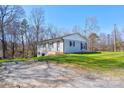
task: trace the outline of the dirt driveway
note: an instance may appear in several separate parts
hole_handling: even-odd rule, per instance
[[[98,87],[124,87],[124,80],[122,77],[114,78],[110,76],[111,77],[105,76],[94,72],[84,71],[86,70],[81,70],[74,68],[66,66],[62,66],[59,64],[44,62],[31,62],[27,63],[19,62],[20,63],[14,62],[10,62],[12,63],[3,63],[1,67],[0,68],[0,87],[24,87],[31,87],[29,88],[35,87],[39,88],[46,87],[62,87],[66,88],[69,87],[74,88],[95,87],[93,88]]]

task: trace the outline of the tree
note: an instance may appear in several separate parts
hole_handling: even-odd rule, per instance
[[[89,47],[88,48],[90,48],[89,50],[93,51],[91,48],[93,48],[93,47],[91,47],[92,45],[89,45],[89,44],[92,44],[91,42],[92,42],[92,39],[89,39],[90,35],[92,35],[94,33],[98,32],[100,30],[100,27],[98,26],[98,21],[97,21],[97,18],[95,16],[88,17],[85,19],[85,25],[84,26],[83,32],[85,36],[88,39],[88,42],[90,42],[90,43],[88,43],[88,45]],[[91,41],[90,41],[91,40]]]
[[[89,42],[89,47],[90,51],[94,52],[95,50],[96,52],[96,44],[98,37],[99,36],[95,33],[91,33],[88,38],[89,40],[88,44]]]
[[[47,27],[47,28],[44,33],[45,37],[43,38],[47,39],[51,39],[56,38],[60,36],[61,36],[60,30],[59,32],[58,29],[56,26],[49,24]]]
[[[77,25],[73,26],[72,31],[72,32],[79,33],[81,34],[82,30],[82,28],[80,26]]]
[[[107,49],[107,35],[104,33],[100,33],[99,38],[99,44],[98,44],[100,52],[101,51],[106,51]]]
[[[31,55],[29,56],[35,56],[36,54],[36,39],[35,41],[36,37],[35,32],[32,26],[30,26],[28,32],[28,47],[29,45],[28,49],[30,50]]]
[[[26,38],[27,36],[28,24],[26,19],[23,19],[21,23],[20,30],[21,39],[22,43],[22,49],[23,57],[25,57],[25,44],[24,40],[28,39]]]
[[[92,17],[88,17],[85,19],[85,23],[84,27],[83,32],[86,38],[92,33],[95,33],[99,31],[100,29],[99,25],[98,27],[98,22],[96,17],[94,16],[90,16]]]
[[[113,28],[114,36],[114,52],[118,51],[117,50],[117,34],[116,36],[117,32],[117,29],[118,31],[117,26],[118,25],[114,24],[114,30]]]
[[[7,40],[9,44],[7,45],[10,45],[10,51],[8,52],[11,52],[11,57],[14,58],[15,57],[15,53],[17,49],[17,42],[18,38],[19,26],[19,22],[13,21],[10,23],[9,22],[9,26],[8,24],[6,31],[7,29],[7,36],[9,40]]]
[[[16,18],[17,18],[21,15],[19,14],[23,14],[24,13],[23,9],[19,6],[13,6],[5,5],[1,5],[0,8],[0,31],[2,35],[2,44],[3,54],[3,58],[6,58],[5,51],[6,53],[6,49],[7,45],[6,47],[5,33],[5,27],[12,21]]]
[[[32,10],[30,19],[33,26],[35,32],[36,40],[35,48],[36,50],[34,51],[37,51],[37,44],[41,37],[40,36],[40,35],[43,31],[44,15],[44,12],[42,8],[36,8]],[[35,57],[37,54],[38,53],[35,53]]]
[[[111,39],[110,34],[107,34],[107,50],[110,51],[111,51]]]

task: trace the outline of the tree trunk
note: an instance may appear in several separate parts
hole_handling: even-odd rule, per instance
[[[116,25],[114,25],[114,52],[118,51],[117,50],[117,46],[116,39]]]
[[[6,58],[5,51],[6,53],[6,47],[5,40],[5,36],[3,27],[1,26],[2,38],[2,46],[3,52],[2,50],[3,54],[3,58]]]
[[[12,58],[14,58],[15,52],[15,45],[13,41],[12,43]]]
[[[39,25],[37,28],[37,33],[36,31],[37,37],[37,39],[35,47],[36,51],[35,49],[35,55],[33,56],[37,57],[37,45],[39,41]]]
[[[24,44],[24,39],[22,35],[22,48],[23,46],[22,50],[23,54],[23,59],[24,57],[24,51],[25,53]]]

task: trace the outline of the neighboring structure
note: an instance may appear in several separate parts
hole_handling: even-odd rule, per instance
[[[87,39],[79,34],[80,33],[75,33],[71,34],[57,38],[51,39],[40,41],[37,47],[37,56],[40,56],[46,54],[44,55],[55,54],[72,53],[85,52],[87,51]]]

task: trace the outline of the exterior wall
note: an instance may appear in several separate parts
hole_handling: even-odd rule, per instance
[[[57,42],[53,42],[53,45],[50,46],[50,43],[46,43],[46,47],[43,47],[43,45],[38,45],[37,50],[37,56],[41,56],[43,52],[44,53],[47,55],[55,54],[59,53],[57,54],[62,53],[63,53],[63,41],[59,41],[60,46],[59,44],[58,49],[57,51]]]
[[[84,46],[86,42],[84,41],[71,40],[64,40],[64,53],[69,53],[82,52],[86,52],[88,50],[84,48],[82,50],[81,48],[81,42],[83,45]],[[75,46],[73,46],[73,43],[71,47],[70,45],[70,41],[72,42],[75,41]]]
[[[81,48],[81,43],[82,43],[84,47],[85,43],[87,43],[87,40],[80,36],[81,35],[75,34],[73,35],[71,35],[63,38],[64,40],[64,53],[68,53],[81,52],[85,52],[88,50],[84,48],[82,50]],[[73,41],[71,42],[75,41],[75,46],[72,45],[70,48],[70,41]]]
[[[72,34],[74,35],[67,36],[62,39],[66,40],[70,40],[81,41],[87,42],[86,39],[85,39],[81,36],[77,34]]]
[[[87,49],[83,47],[81,50],[81,42],[84,47],[86,42],[87,45],[87,40],[83,38],[83,37],[78,34],[74,34],[72,35],[71,35],[63,37],[63,40],[59,41],[60,43],[60,45],[59,45],[57,50],[57,40],[55,43],[55,41],[47,43],[46,42],[46,46],[44,48],[43,45],[40,45],[36,48],[38,49],[37,54],[37,56],[41,56],[44,52],[46,55],[52,54],[67,53],[83,52],[85,52],[87,51]],[[70,45],[70,41],[73,42],[74,41],[75,42],[75,46],[73,46],[73,43],[71,47]],[[52,47],[51,45],[50,47],[50,43],[53,43]]]

